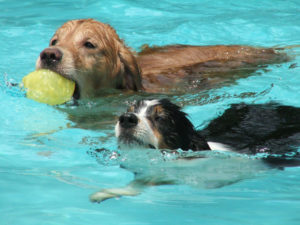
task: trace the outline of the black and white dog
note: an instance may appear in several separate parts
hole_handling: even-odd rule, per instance
[[[210,150],[231,151],[249,155],[255,155],[259,153],[265,154],[261,161],[270,167],[300,166],[300,159],[298,149],[300,145],[300,108],[279,105],[274,103],[249,105],[245,104],[234,104],[229,108],[219,117],[213,120],[203,129],[197,131],[187,117],[187,114],[181,111],[180,107],[172,103],[166,99],[160,100],[147,100],[139,101],[130,107],[127,112],[120,116],[115,128],[116,136],[121,149],[143,148],[164,149],[177,149],[197,151]],[[140,176],[136,172],[136,178],[127,187],[112,189],[104,189],[90,196],[91,201],[100,202],[106,199],[127,195],[131,196],[139,194],[146,186],[177,183],[172,179],[161,176]],[[212,185],[212,187],[224,186],[222,185]],[[228,180],[228,184],[233,182]]]

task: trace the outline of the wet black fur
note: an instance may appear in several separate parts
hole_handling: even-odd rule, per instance
[[[262,153],[281,154],[296,151],[300,144],[300,108],[289,106],[284,106],[273,103],[267,104],[255,104],[251,105],[243,104],[234,104],[219,117],[211,121],[206,128],[198,132],[208,141],[212,141],[222,143],[228,145],[242,153],[253,154]]]
[[[164,142],[172,149],[176,149],[180,148],[183,150],[198,150],[200,149],[205,150],[210,149],[203,137],[197,133],[193,125],[187,117],[187,114],[181,111],[179,106],[172,103],[167,99],[163,99],[159,101],[164,110],[165,115],[159,118],[157,122],[157,128],[164,139]]]
[[[212,121],[203,129],[197,131],[187,117],[187,114],[181,111],[180,107],[172,103],[167,98],[159,101],[160,102],[167,116],[159,121],[159,125],[158,129],[163,136],[165,143],[173,149],[192,150],[196,151],[205,150],[210,150],[206,141],[218,142],[226,145],[236,152],[253,155],[259,153],[266,153],[267,157],[265,159],[267,162],[284,166],[291,166],[300,165],[300,157],[297,149],[300,145],[300,108],[289,106],[285,106],[273,103],[265,104],[236,104],[232,105],[220,116]]]

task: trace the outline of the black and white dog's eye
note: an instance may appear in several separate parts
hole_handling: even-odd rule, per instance
[[[154,119],[157,123],[158,122],[163,118],[157,115],[154,117]]]
[[[92,49],[96,48],[96,46],[90,42],[88,41],[84,43],[84,46],[87,48]]]
[[[53,46],[55,46],[57,43],[57,39],[53,39],[55,40],[52,40],[50,45]]]

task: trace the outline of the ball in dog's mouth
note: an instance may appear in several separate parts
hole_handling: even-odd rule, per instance
[[[57,73],[47,69],[40,69],[30,73],[24,77],[22,81],[23,85],[26,90],[26,97],[34,100],[38,102],[45,103],[51,105],[57,105],[62,104],[72,99],[72,98],[79,99],[80,95],[78,86],[75,82],[64,77]]]

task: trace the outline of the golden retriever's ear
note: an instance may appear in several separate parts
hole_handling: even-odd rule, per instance
[[[136,91],[144,89],[143,88],[141,80],[141,75],[139,67],[135,57],[129,49],[130,48],[126,47],[123,43],[120,46],[118,54],[123,68],[123,78],[125,83],[123,88],[124,88]]]

